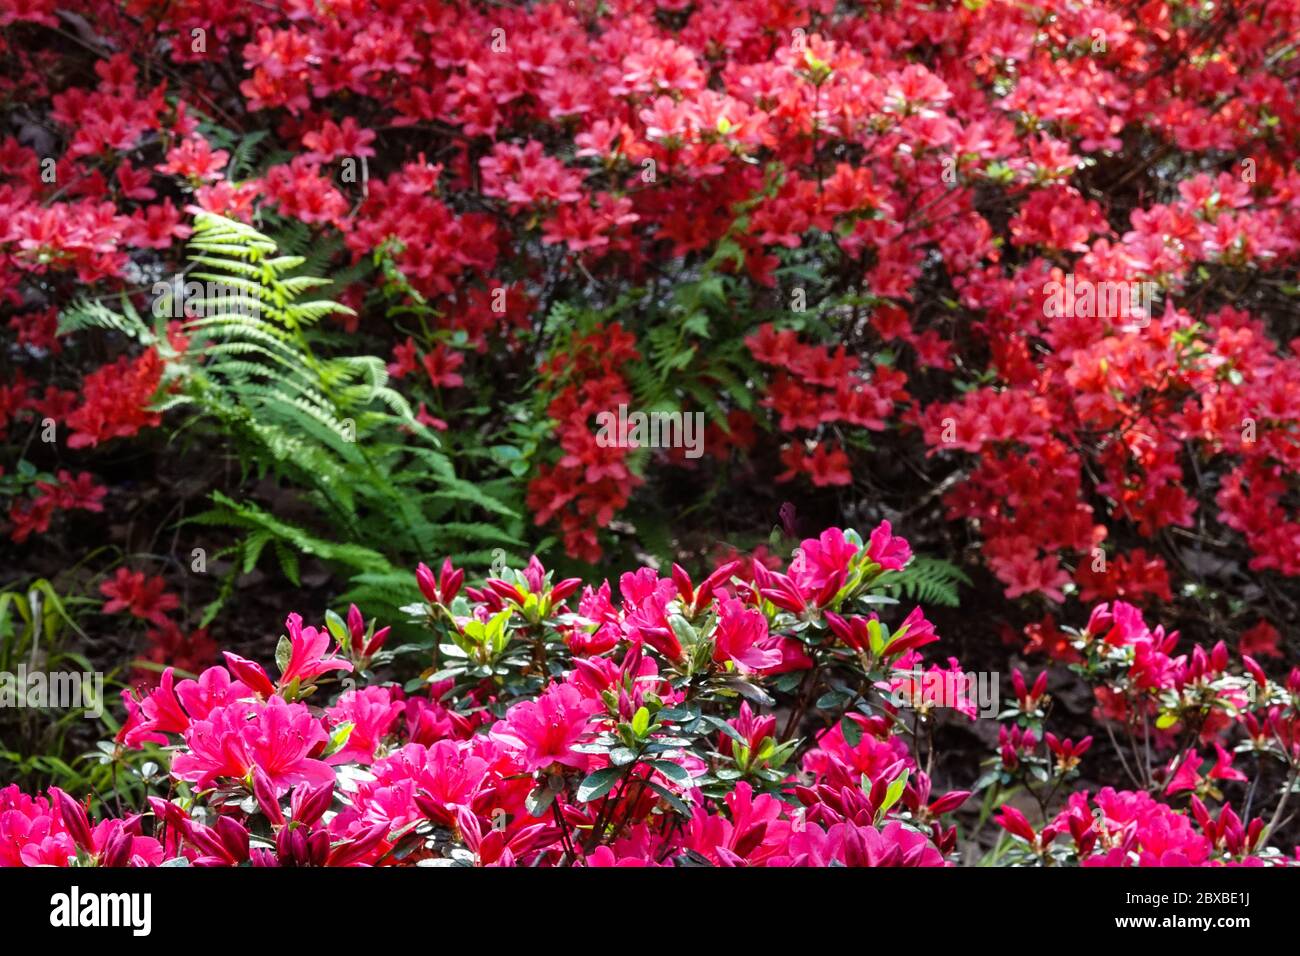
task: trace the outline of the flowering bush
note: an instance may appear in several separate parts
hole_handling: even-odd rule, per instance
[[[754,561],[728,561],[698,584],[677,565],[667,578],[647,567],[621,576],[616,603],[609,586],[555,579],[537,560],[471,588],[448,559],[437,574],[422,564],[416,576],[424,601],[406,609],[437,637],[435,659],[404,686],[381,679],[397,652],[355,606],[317,629],[291,613],[275,653],[278,676],[236,653],[189,680],[166,668],[156,689],[122,695],[128,716],[116,737],[117,754],[145,748],[169,764],[168,796],[150,794],[139,811],[93,824],[83,804],[59,788],[33,799],[12,786],[0,793],[0,858],[6,865],[197,866],[517,865],[944,866],[958,858],[958,828],[951,820],[972,793],[934,791],[933,707],[957,705],[956,698],[917,693],[917,681],[946,671],[920,654],[941,640],[919,607],[899,621],[883,592],[911,558],[910,547],[884,522],[866,539],[835,528],[807,541],[783,572]],[[1240,748],[1293,769],[1300,765],[1300,669],[1278,686],[1247,656],[1241,675],[1231,675],[1224,647],[1170,659],[1171,635],[1148,629],[1135,608],[1100,605],[1071,642],[1112,721],[1143,724],[1148,753],[1175,752],[1168,768],[1147,766],[1136,790],[1076,791],[1039,830],[1011,802],[1002,804],[997,821],[1015,839],[1003,861],[1096,865],[1285,864],[1262,817],[1245,822],[1226,802],[1214,816],[1202,800],[1223,801],[1222,782],[1245,779],[1222,744],[1238,726],[1249,730]],[[1045,673],[1031,687],[1015,672],[1016,704],[1004,711],[1000,753],[980,787],[1004,788],[1021,779],[1046,812],[1052,794],[1075,775],[1092,742],[1039,734],[1047,702]],[[1218,754],[1212,771],[1198,773],[1207,744]],[[1190,792],[1190,813],[1172,803]]]
[[[1254,1],[1236,13],[1152,2],[1132,12],[1102,4],[899,4],[886,11],[841,12],[826,2],[689,4],[526,5],[330,3],[319,16],[296,4],[251,15],[194,4],[74,3],[80,45],[63,44],[49,3],[23,4],[8,13],[6,96],[47,110],[54,137],[24,125],[0,149],[0,286],[17,312],[9,325],[28,352],[4,386],[0,421],[48,418],[67,427],[69,448],[95,447],[161,424],[148,405],[164,371],[156,348],[76,376],[51,362],[69,346],[56,315],[86,283],[139,297],[141,280],[174,271],[189,209],[295,225],[297,239],[320,237],[323,261],[381,255],[385,268],[344,284],[348,327],[394,354],[390,369],[438,427],[466,427],[467,387],[539,354],[540,415],[556,422],[554,452],[498,430],[527,479],[531,519],[557,529],[569,554],[594,561],[643,478],[644,460],[593,442],[591,416],[630,397],[707,410],[715,459],[754,448],[760,424],[782,463],[766,477],[848,487],[868,436],[884,432],[950,460],[949,515],[978,521],[985,559],[1011,597],[1036,593],[1058,602],[1070,580],[1095,591],[1093,551],[1144,571],[1100,586],[1162,596],[1168,562],[1136,542],[1210,519],[1245,542],[1251,568],[1293,575],[1300,530],[1286,503],[1295,460],[1296,369],[1284,322],[1295,287],[1275,281],[1297,262],[1295,99],[1285,55],[1300,9]],[[1161,298],[1134,326],[1095,307],[1047,308],[1049,284],[1147,283]],[[14,502],[15,536],[43,524],[50,508],[42,498]],[[385,309],[385,288],[430,316],[416,328]],[[671,295],[645,284],[659,261],[667,263]],[[1010,490],[1036,482],[1032,500]]]

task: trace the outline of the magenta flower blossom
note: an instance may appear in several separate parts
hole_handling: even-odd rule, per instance
[[[476,865],[486,867],[507,867],[517,865],[517,859],[534,845],[549,828],[546,823],[538,823],[520,828],[510,834],[495,827],[485,827],[474,814],[462,807],[457,811],[456,829],[462,837],[466,846],[474,856]]]
[[[129,747],[137,748],[148,742],[166,745],[169,741],[165,734],[183,734],[189,727],[192,720],[205,718],[214,708],[251,696],[253,692],[243,682],[232,680],[226,668],[212,667],[204,671],[197,680],[184,680],[174,685],[174,669],[167,668],[160,679],[159,686],[137,702],[129,691],[124,691],[122,697],[129,716],[115,739]]]
[[[912,554],[909,544],[902,538],[893,535],[890,522],[886,520],[871,532],[867,550],[868,557],[884,570],[900,570],[907,564]]]
[[[598,703],[585,697],[577,687],[569,684],[553,684],[535,700],[523,700],[510,708],[504,721],[498,722],[492,733],[496,739],[522,750],[521,763],[524,770],[530,772],[557,764],[581,769],[587,767],[588,757],[572,749],[584,736],[590,715],[598,709]]]
[[[222,652],[226,660],[226,665],[239,681],[244,684],[259,697],[265,699],[275,695],[275,686],[263,667],[255,662],[231,652]]]
[[[0,865],[42,865],[345,866],[471,863],[482,866],[665,865],[707,862],[716,866],[938,866],[958,859],[956,812],[971,794],[957,789],[936,797],[896,709],[945,707],[977,718],[969,677],[955,658],[927,659],[921,652],[940,639],[924,613],[869,600],[884,589],[871,569],[904,564],[910,551],[884,523],[866,550],[836,528],[806,542],[786,573],[730,559],[698,586],[680,566],[665,580],[652,567],[622,576],[619,602],[607,583],[581,592],[576,614],[543,609],[530,619],[506,592],[545,585],[545,571],[535,562],[512,582],[470,589],[465,615],[481,622],[502,609],[522,641],[544,621],[549,681],[536,687],[536,658],[508,648],[495,675],[459,668],[450,652],[433,660],[444,668],[410,701],[396,684],[376,683],[361,645],[375,628],[353,607],[345,620],[360,689],[348,688],[317,708],[293,701],[326,672],[347,669],[326,634],[290,615],[278,683],[259,665],[236,655],[184,682],[169,668],[151,693],[127,696],[121,743],[169,745],[174,778],[191,784],[191,795],[147,797],[159,842],[142,836],[141,816],[93,822],[93,800],[53,789],[44,800],[0,789]],[[1232,762],[1243,738],[1293,758],[1300,755],[1300,723],[1283,700],[1300,694],[1300,667],[1275,679],[1228,641],[1178,654],[1177,635],[1145,622],[1138,607],[1116,600],[1095,610],[1084,632],[1062,627],[1077,658],[1099,655],[1118,678],[1093,682],[1103,719],[1140,721],[1174,713],[1177,720],[1152,728],[1153,773],[1148,791],[1066,792],[1094,737],[1062,738],[1049,725],[1049,669],[1008,671],[1015,704],[999,720],[992,767],[1015,778],[1046,767],[1040,810],[1031,819],[1007,801],[992,819],[1010,835],[1002,858],[1014,865],[1280,865],[1291,860],[1267,842],[1269,811],[1244,820],[1231,805],[1250,781]],[[851,664],[857,695],[823,699],[812,678],[829,674]],[[778,699],[760,704],[732,697],[732,671]],[[814,666],[805,690],[772,674]],[[695,631],[688,646],[677,643],[677,614]],[[1210,700],[1207,715],[1192,724],[1180,715]],[[441,611],[429,623],[455,627]],[[560,639],[584,652],[565,655]],[[708,727],[695,715],[708,703]],[[863,662],[877,678],[862,682]]]
[[[50,801],[43,797],[31,797],[21,792],[15,783],[0,790],[0,867],[17,867],[25,865],[23,855],[25,848],[34,845],[38,846],[47,838],[67,832]],[[66,842],[72,847],[71,839]]]
[[[686,836],[686,846],[718,865],[735,866],[760,864],[777,854],[788,840],[792,825],[783,816],[783,804],[769,794],[754,795],[749,783],[740,782],[725,799],[730,818],[706,813],[702,808],[695,808]]]
[[[623,597],[626,625],[629,637],[641,639],[669,660],[676,662],[683,660],[684,652],[676,635],[667,622],[666,606],[677,596],[677,588],[672,579],[660,579],[652,568],[642,568],[634,573],[624,573],[620,579],[620,591]]]
[[[224,667],[211,667],[200,674],[198,680],[185,680],[176,685],[176,694],[191,720],[204,719],[215,709],[252,696],[252,690],[240,681],[232,679],[230,674]]]
[[[1129,866],[1135,861],[1142,866],[1195,866],[1206,863],[1214,846],[1203,833],[1198,833],[1190,818],[1144,792],[1120,791],[1105,786],[1091,802],[1086,792],[1073,793],[1067,801],[1067,809],[1059,813],[1051,825],[1057,832],[1068,829],[1078,843],[1082,841],[1088,848],[1108,848],[1082,859],[1083,866]],[[1070,827],[1071,817],[1080,822]]]
[[[182,708],[174,690],[174,669],[169,667],[163,673],[158,687],[138,702],[130,690],[124,690],[121,695],[128,715],[116,737],[117,741],[133,748],[140,748],[145,742],[165,745],[169,742],[164,733],[181,733],[189,726],[189,718]]]
[[[777,724],[776,717],[772,715],[756,716],[752,711],[747,702],[742,702],[737,717],[728,722],[744,740],[746,745],[752,753],[758,752],[764,740],[770,737],[775,739]],[[729,756],[733,753],[731,735],[719,732],[717,745],[719,752]]]
[[[184,736],[188,750],[177,754],[172,763],[172,774],[203,789],[222,779],[245,780],[254,768],[262,768],[279,796],[301,783],[318,785],[334,781],[334,773],[328,764],[314,757],[327,741],[328,736],[318,720],[313,718],[305,705],[287,703],[276,696],[267,701],[242,702],[215,709],[203,720],[194,721]]]
[[[771,860],[769,865],[788,866],[914,867],[937,867],[947,865],[940,853],[924,834],[906,828],[895,820],[881,829],[847,822],[835,824],[826,829],[814,824],[791,834],[785,853]]]
[[[328,758],[328,763],[335,765],[351,762],[366,765],[373,762],[377,748],[404,709],[404,703],[394,698],[392,691],[385,687],[370,687],[360,690],[347,692],[340,696],[338,702],[326,711],[328,723],[332,728],[349,721],[353,725],[345,747]]]
[[[490,779],[488,761],[470,752],[469,743],[444,740],[427,747],[410,743],[369,767],[374,780],[361,780],[352,799],[353,807],[340,812],[331,823],[331,831],[337,836],[349,835],[379,823],[398,829],[424,817],[444,826],[452,826],[458,808],[471,806]]]
[[[81,853],[100,867],[156,866],[163,861],[163,847],[155,840],[141,834],[141,816],[135,815],[122,819],[106,819],[92,825],[89,815],[81,804],[58,788],[51,788],[48,799],[27,797],[13,785],[0,791],[0,867],[39,866],[66,867]]]
[[[816,780],[826,782],[836,786],[858,786],[863,775],[873,782],[888,768],[901,760],[911,769],[914,765],[905,743],[896,736],[889,735],[889,721],[852,712],[847,717],[861,728],[861,737],[854,747],[848,743],[839,722],[818,737],[816,746],[803,757],[802,769]]]
[[[331,638],[327,630],[302,626],[302,616],[291,612],[285,622],[291,649],[290,660],[280,676],[278,687],[285,688],[297,680],[302,687],[310,686],[321,674],[336,670],[347,672],[353,671],[353,665],[343,658],[330,655]]]
[[[838,577],[842,583],[851,562],[861,548],[849,541],[840,528],[828,528],[817,539],[804,539],[789,567],[789,575],[801,591],[808,592],[820,591],[830,581]]]
[[[782,658],[780,650],[772,647],[764,647],[762,642],[769,632],[767,621],[761,612],[753,608],[746,608],[740,600],[732,599],[722,603],[718,624],[714,634],[714,645],[713,660],[719,663],[730,661],[743,673],[762,670],[780,665]]]

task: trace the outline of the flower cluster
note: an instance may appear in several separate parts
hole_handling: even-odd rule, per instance
[[[162,576],[149,576],[142,572],[119,567],[112,578],[102,581],[100,591],[108,600],[102,606],[102,614],[124,613],[153,625],[147,632],[146,646],[139,658],[145,665],[152,664],[156,667],[138,666],[132,675],[137,684],[157,684],[159,671],[164,665],[194,672],[210,664],[217,657],[217,646],[203,627],[187,635],[168,613],[181,608],[180,597],[166,590],[166,582]]]
[[[1116,592],[1092,579],[1095,555],[1143,569],[1129,593],[1162,597],[1168,568],[1149,543],[1207,517],[1241,538],[1253,569],[1296,575],[1300,525],[1290,504],[1299,452],[1291,424],[1300,410],[1297,358],[1286,342],[1287,287],[1270,291],[1300,252],[1295,101],[1283,66],[1300,18],[1294,3],[1251,2],[1238,14],[1051,1],[1032,10],[982,3],[944,10],[910,0],[883,10],[833,9],[825,3],[673,5],[663,17],[630,1],[489,8],[470,3],[340,3],[318,18],[291,7],[242,15],[205,5],[85,1],[83,18],[114,39],[89,70],[48,69],[66,58],[46,3],[24,3],[4,15],[25,42],[6,43],[6,93],[47,112],[52,140],[0,139],[0,293],[15,306],[22,367],[51,382],[51,356],[67,344],[50,323],[79,282],[134,296],[142,269],[177,264],[189,206],[240,218],[278,213],[362,261],[381,249],[390,266],[377,285],[417,298],[437,320],[418,331],[388,321],[371,298],[360,325],[429,370],[429,388],[459,388],[464,347],[536,358],[559,448],[536,458],[529,476],[536,517],[556,525],[570,553],[591,561],[642,478],[616,455],[592,450],[590,415],[626,393],[620,361],[652,362],[676,402],[712,409],[712,438],[723,447],[756,410],[776,452],[775,480],[806,478],[814,490],[850,486],[868,437],[910,450],[915,436],[961,475],[943,495],[950,514],[978,524],[987,563],[1011,597]],[[534,336],[550,305],[566,294],[607,307],[661,275],[692,277],[703,262],[734,283],[754,319],[722,330],[693,301],[671,356],[658,338],[604,313],[578,338],[611,346],[610,359],[580,397],[567,361],[573,334]],[[159,423],[148,401],[160,383],[160,361],[148,351],[85,370],[81,389],[28,397],[21,373],[0,384],[0,421],[59,394],[81,396],[74,409],[54,405],[71,449],[93,447]],[[1160,299],[1143,315],[1045,306],[1047,286],[1149,285]],[[704,356],[743,341],[763,368],[735,396],[736,371]],[[260,168],[228,129],[255,123],[276,147]],[[564,490],[578,470],[596,473],[591,499]],[[422,419],[444,429],[462,424],[440,407]],[[221,128],[200,122],[219,98]],[[153,70],[159,40],[172,62]]]
[[[884,524],[866,540],[835,528],[807,541],[785,571],[733,559],[697,583],[679,566],[666,578],[647,568],[622,576],[617,603],[607,583],[593,589],[574,578],[556,582],[537,560],[472,588],[448,561],[437,575],[422,565],[416,579],[425,601],[408,609],[438,637],[435,667],[413,691],[379,678],[387,631],[366,623],[357,608],[317,629],[290,614],[276,657],[279,676],[236,654],[186,680],[167,667],[156,689],[123,693],[128,716],[117,735],[118,747],[166,755],[177,797],[150,796],[138,814],[91,825],[84,806],[58,790],[48,800],[3,790],[0,847],[11,865],[156,865],[171,858],[197,865],[664,865],[685,859],[717,865],[944,865],[955,857],[957,830],[948,818],[966,799],[964,790],[938,795],[916,759],[895,705],[878,693],[891,674],[916,668],[919,649],[939,639],[918,608],[893,630],[865,609],[888,575],[911,559],[909,547]],[[816,726],[809,710],[777,715],[771,695],[793,678],[811,692],[834,674],[854,677],[858,690],[841,705],[842,721]],[[136,614],[166,610],[143,580],[123,570],[107,592]],[[329,704],[310,702],[321,692],[344,687]]]
[[[1271,857],[1266,842],[1281,821],[1300,767],[1296,722],[1300,717],[1300,668],[1292,668],[1282,681],[1271,680],[1257,661],[1244,653],[1234,667],[1225,644],[1178,653],[1179,634],[1147,626],[1138,608],[1120,601],[1096,605],[1085,628],[1061,634],[1074,670],[1093,688],[1096,704],[1094,719],[1108,734],[1133,791],[1104,787],[1094,796],[1085,791],[1069,793],[1065,806],[1049,816],[1051,798],[1079,776],[1079,764],[1095,743],[1091,735],[1076,742],[1042,730],[1051,703],[1046,670],[1030,685],[1018,670],[1013,675],[1017,703],[1003,713],[999,754],[977,786],[1008,788],[1018,783],[1037,800],[1044,824],[1036,829],[1019,807],[1003,804],[997,822],[1019,841],[1010,853],[1026,859],[1098,865],[1188,866],[1220,862],[1258,866]],[[1276,787],[1272,817],[1248,817],[1261,779]],[[1252,782],[1241,815],[1224,796],[1228,784]],[[1233,765],[1242,755],[1250,760],[1251,775]],[[1215,814],[1206,802],[1221,805]]]
[[[917,751],[930,709],[908,718],[898,685],[927,673],[920,651],[941,640],[919,607],[891,626],[873,612],[890,577],[911,561],[910,547],[884,523],[867,538],[834,528],[804,542],[784,571],[753,561],[730,560],[698,583],[680,566],[665,578],[649,567],[623,575],[615,602],[610,587],[554,578],[537,560],[471,588],[451,562],[416,573],[423,600],[407,610],[435,636],[434,665],[405,687],[379,676],[394,660],[386,635],[354,607],[317,629],[292,613],[275,654],[278,675],[237,654],[184,680],[168,667],[154,689],[122,693],[127,715],[115,740],[121,754],[142,749],[169,762],[171,798],[150,794],[138,813],[93,824],[84,805],[60,790],[32,799],[12,787],[0,792],[0,861],[10,865],[362,866],[366,865],[717,866],[943,866],[960,854],[957,814],[971,791],[938,792]],[[1179,756],[1155,789],[1069,793],[1039,828],[1011,803],[1003,801],[997,821],[1022,844],[1006,852],[1015,859],[1094,865],[1284,864],[1261,818],[1243,822],[1222,800],[1215,781],[1240,779],[1218,739],[1236,724],[1249,726],[1256,751],[1296,767],[1300,757],[1295,728],[1300,672],[1275,685],[1247,657],[1244,676],[1229,676],[1224,651],[1169,658],[1171,635],[1147,629],[1132,606],[1101,605],[1074,639],[1092,669],[1114,666],[1129,697],[1179,717],[1152,723],[1159,750],[1186,728],[1201,749],[1213,742],[1219,762],[1203,777],[1196,747]],[[979,788],[1024,782],[1037,796],[1075,775],[1093,740],[1064,740],[1038,732],[1050,699],[1045,673],[1030,686],[1017,671],[999,758]],[[1181,791],[1195,791],[1186,813],[1169,802]]]

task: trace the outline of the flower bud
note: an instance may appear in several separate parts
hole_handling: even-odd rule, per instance
[[[382,648],[390,633],[391,627],[384,627],[377,631],[363,649],[363,653],[366,658],[370,658]]]
[[[431,603],[440,603],[438,589],[432,572],[424,563],[418,563],[416,571],[417,584],[424,598]]]
[[[100,857],[99,863],[100,867],[119,868],[128,866],[130,861],[130,852],[133,846],[134,838],[125,828],[118,828],[108,840]]]
[[[333,799],[334,787],[332,783],[326,783],[314,788],[300,784],[293,792],[291,799],[291,813],[294,820],[299,823],[308,826],[314,825],[326,811]]]
[[[569,578],[561,581],[554,586],[551,590],[550,596],[552,605],[557,605],[575,592],[582,584],[581,578]]]
[[[283,825],[284,817],[273,785],[268,775],[259,767],[254,767],[253,772],[253,793],[256,800],[263,813],[273,825]]]
[[[355,604],[351,604],[348,611],[346,621],[352,640],[354,647],[358,644],[364,636],[365,628],[363,616]]]
[[[58,788],[50,788],[50,793],[53,797],[63,823],[76,846],[89,853],[92,848],[92,840],[89,822],[85,809],[66,792]]]
[[[441,569],[439,579],[439,588],[443,603],[448,604],[457,596],[464,579],[464,569],[454,569],[450,558],[446,558]]]
[[[262,697],[268,699],[275,695],[275,687],[263,668],[257,663],[230,652],[224,652],[228,668],[236,678]]]

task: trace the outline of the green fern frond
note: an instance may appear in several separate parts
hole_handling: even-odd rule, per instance
[[[245,135],[230,150],[231,157],[229,163],[231,173],[230,178],[235,181],[242,179],[253,170],[256,159],[256,150],[258,145],[268,134],[268,130],[257,130]]]
[[[906,599],[923,605],[928,604],[950,607],[958,607],[960,603],[959,586],[972,584],[969,577],[957,566],[945,560],[931,557],[917,556],[907,567],[900,571],[886,572],[880,579],[880,583],[890,596]]]
[[[437,435],[417,421],[409,401],[391,386],[386,360],[376,355],[335,354],[351,340],[315,327],[325,317],[352,311],[324,297],[304,300],[299,297],[333,285],[330,280],[296,271],[312,264],[317,247],[298,224],[285,226],[292,243],[286,251],[252,226],[200,212],[190,241],[191,259],[205,271],[190,273],[193,279],[221,289],[197,302],[199,314],[184,320],[190,346],[169,372],[182,387],[167,397],[168,407],[186,406],[196,413],[192,421],[213,420],[231,440],[249,474],[278,477],[308,510],[289,521],[254,502],[214,493],[210,510],[187,520],[191,523],[225,527],[240,534],[231,571],[203,618],[210,620],[233,591],[233,576],[251,571],[272,554],[280,572],[296,584],[304,555],[328,564],[353,583],[351,593],[368,595],[376,601],[402,598],[392,610],[411,600],[410,564],[433,555],[489,555],[494,547],[523,550],[523,520],[506,499],[514,489],[465,480],[442,450]],[[102,307],[89,306],[68,319],[76,327],[142,328]]]
[[[120,313],[110,309],[100,301],[81,299],[59,315],[58,334],[63,335],[95,328],[120,332],[137,341],[148,342],[153,340],[153,332],[131,306],[129,300],[123,297],[124,311]]]

